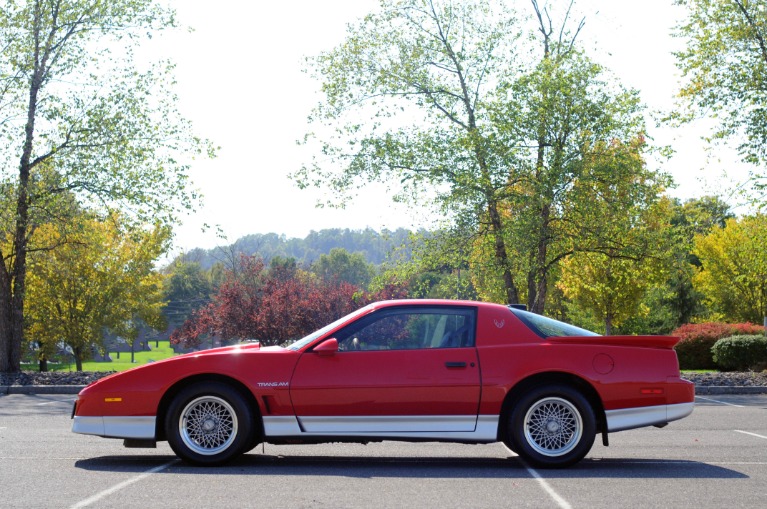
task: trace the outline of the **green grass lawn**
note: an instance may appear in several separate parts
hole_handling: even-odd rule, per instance
[[[157,348],[155,341],[150,341],[151,351],[142,351],[134,353],[134,361],[136,362],[131,363],[131,352],[121,352],[118,360],[116,352],[109,352],[113,362],[92,362],[94,361],[83,362],[83,371],[123,371],[153,361],[157,361],[174,356],[174,352],[168,341],[160,341]],[[75,371],[74,362],[70,365],[66,364],[50,365],[51,371]]]

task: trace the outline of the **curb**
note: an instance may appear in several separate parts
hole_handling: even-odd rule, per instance
[[[767,394],[767,386],[695,386],[695,395],[712,395],[735,394],[739,394],[743,395],[750,394]]]
[[[19,394],[77,394],[87,386],[63,385],[29,385],[27,386],[0,386],[0,395]],[[767,394],[767,386],[695,386],[695,395],[706,395],[739,394],[743,395],[752,394]]]
[[[32,394],[77,394],[86,386],[62,385],[51,385],[47,386],[43,385],[29,385],[25,386],[0,386],[0,395],[23,394],[29,395]]]

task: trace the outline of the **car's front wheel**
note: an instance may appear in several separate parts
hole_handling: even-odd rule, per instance
[[[510,416],[508,433],[511,443],[509,447],[532,466],[547,468],[562,468],[578,462],[586,455],[593,445],[596,433],[596,420],[593,409],[585,397],[575,389],[564,385],[549,385],[532,390],[517,401]]]
[[[181,458],[190,463],[209,466],[224,463],[243,453],[252,440],[253,428],[253,412],[244,397],[236,390],[228,385],[218,382],[206,382],[192,385],[182,390],[174,399],[169,407],[166,421],[166,435],[173,451]]]

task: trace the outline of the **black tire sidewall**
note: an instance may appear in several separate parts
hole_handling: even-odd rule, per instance
[[[187,462],[197,465],[210,466],[222,464],[238,456],[244,452],[253,439],[253,412],[240,392],[226,384],[218,382],[209,382],[207,383],[197,383],[185,388],[175,396],[168,409],[165,425],[169,444],[178,457]],[[188,448],[181,437],[179,427],[179,420],[184,409],[192,400],[205,396],[214,396],[225,400],[233,409],[236,415],[238,428],[236,437],[228,448],[215,455],[202,455]]]
[[[510,448],[532,466],[543,468],[562,468],[573,465],[579,461],[590,451],[596,436],[596,420],[593,409],[586,398],[577,390],[565,385],[547,385],[532,390],[524,395],[515,403],[509,419],[507,434],[510,441]],[[573,405],[580,414],[583,426],[579,442],[573,449],[562,455],[553,457],[544,455],[533,449],[528,443],[524,433],[525,418],[529,409],[539,401],[548,397],[555,397],[563,399]]]

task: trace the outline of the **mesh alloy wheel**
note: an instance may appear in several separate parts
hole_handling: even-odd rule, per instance
[[[231,405],[221,398],[214,396],[203,396],[192,401],[183,409],[179,423],[179,431],[184,444],[195,453],[208,456],[217,454],[230,447],[237,435],[238,427],[237,415]]]
[[[558,397],[549,397],[540,400],[530,407],[524,418],[524,436],[529,446],[541,455],[552,457],[561,456],[571,451],[580,441],[583,431],[583,423],[580,413],[570,402]]]
[[[561,383],[552,383],[530,388],[513,401],[508,421],[506,435],[504,441],[510,449],[519,455],[523,461],[535,467],[548,468],[563,468],[574,464],[581,460],[592,447],[597,431],[597,422],[594,409],[582,391],[572,386]]]
[[[216,381],[201,381],[183,388],[173,397],[168,407],[164,424],[168,442],[175,453],[182,459],[192,464],[204,466],[221,465],[249,450],[259,442],[261,437],[257,427],[257,422],[260,416],[247,399],[247,394],[227,383]]]

